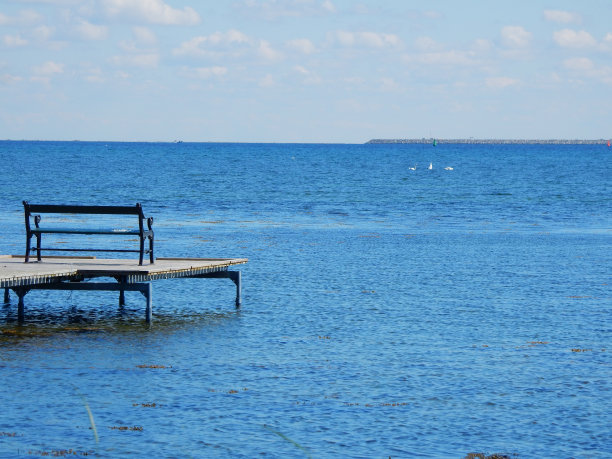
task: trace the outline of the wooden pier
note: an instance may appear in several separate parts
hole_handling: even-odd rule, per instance
[[[121,259],[98,259],[94,257],[46,257],[41,261],[24,262],[23,256],[7,255],[0,255],[0,288],[4,288],[4,303],[10,302],[10,289],[18,296],[18,320],[23,321],[25,317],[24,296],[32,290],[38,289],[61,290],[102,290],[119,292],[119,305],[125,305],[124,291],[139,291],[146,297],[146,321],[152,321],[152,281],[161,279],[182,278],[229,278],[236,286],[236,307],[241,306],[241,271],[229,271],[230,267],[246,263],[248,259],[243,258],[224,259],[214,258],[156,258],[154,264],[140,265],[137,260]],[[99,281],[100,278],[113,278],[112,282]]]

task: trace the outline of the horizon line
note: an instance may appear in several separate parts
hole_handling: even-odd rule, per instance
[[[608,143],[612,138],[583,139],[577,138],[572,139],[566,138],[487,138],[452,138],[430,137],[422,137],[420,138],[373,138],[364,142],[357,142],[339,141],[335,142],[323,141],[238,141],[216,140],[156,140],[93,140],[71,139],[0,139],[0,142],[55,142],[110,143],[165,143],[169,144],[196,143],[200,143],[255,144],[346,144],[350,145],[377,144],[414,143],[418,144],[425,143],[432,143],[434,140],[437,144],[444,143],[452,143],[467,144],[471,143],[506,144],[591,144]]]

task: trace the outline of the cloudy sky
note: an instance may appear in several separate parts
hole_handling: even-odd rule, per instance
[[[175,141],[300,142],[364,142],[371,138],[608,138],[612,136],[612,0],[600,0],[215,0],[0,0],[0,139],[50,139]]]

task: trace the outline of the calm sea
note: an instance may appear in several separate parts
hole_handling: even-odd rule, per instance
[[[25,246],[22,200],[38,203],[141,204],[155,219],[157,257],[249,257],[243,268],[243,308],[234,309],[234,286],[228,279],[172,280],[154,282],[154,320],[150,327],[144,322],[144,297],[128,291],[126,309],[118,310],[116,293],[34,291],[26,296],[26,324],[18,324],[15,295],[0,314],[0,457],[62,455],[104,457],[342,457],[361,458],[414,457],[465,458],[470,453],[525,458],[603,458],[612,456],[612,310],[610,275],[612,263],[612,151],[604,145],[366,145],[49,142],[0,142],[0,254],[22,254]]]

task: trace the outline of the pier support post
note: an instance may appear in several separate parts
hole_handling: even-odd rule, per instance
[[[150,282],[148,283],[147,292],[147,296],[146,317],[146,321],[150,323],[152,319],[152,283]]]
[[[25,320],[24,303],[24,299],[25,295],[29,292],[29,288],[19,287],[18,287],[13,289],[18,296],[18,322],[22,322]]]
[[[124,290],[123,288],[119,290],[119,305],[120,307],[125,306],[125,288]],[[126,276],[121,276],[117,278],[117,281],[121,284],[127,283],[126,282]]]
[[[136,284],[142,287],[140,291],[146,299],[146,322],[149,323],[152,321],[152,282],[141,284]]]
[[[218,271],[209,273],[192,276],[188,277],[201,278],[228,278],[233,281],[236,286],[236,300],[235,304],[237,309],[241,306],[242,302],[241,295],[241,271]]]
[[[74,290],[97,291],[130,291],[139,291],[144,295],[147,301],[146,312],[146,319],[149,323],[152,318],[152,282],[142,283],[123,283],[119,284],[110,282],[57,282],[58,283],[32,285],[28,287],[17,287],[13,288],[19,297],[19,301],[18,308],[20,320],[24,318],[24,307],[23,298],[30,289],[43,290]]]
[[[8,287],[6,287],[4,291],[4,303],[6,304],[10,303],[10,292]]]
[[[236,286],[236,308],[240,308],[241,304],[242,304],[241,293],[241,272],[239,271],[228,271],[228,277],[233,281]]]

